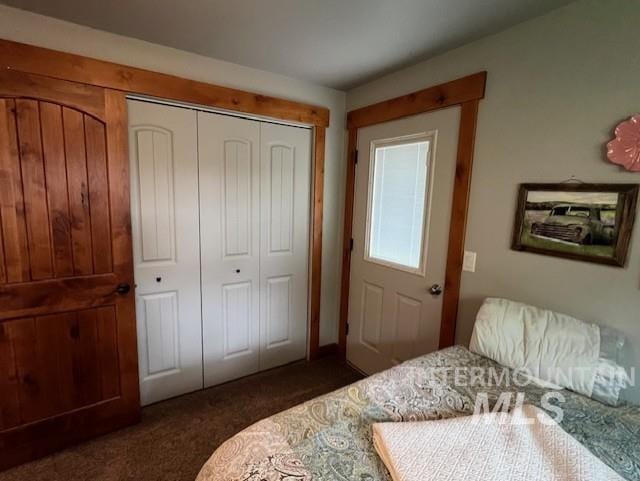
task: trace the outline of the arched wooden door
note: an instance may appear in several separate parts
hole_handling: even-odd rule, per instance
[[[139,403],[134,304],[130,225],[127,149],[126,102],[123,94],[115,91],[4,70],[0,77],[0,469],[17,464],[81,440],[133,423],[139,418]]]

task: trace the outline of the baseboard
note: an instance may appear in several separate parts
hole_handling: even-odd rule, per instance
[[[336,343],[331,343],[333,344],[329,344],[321,346],[320,346],[318,350],[317,359],[330,356],[334,356],[337,355],[338,351],[338,344]]]

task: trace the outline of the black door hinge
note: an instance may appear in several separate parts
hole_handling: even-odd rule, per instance
[[[349,335],[349,323],[347,323],[346,326],[346,335]]]
[[[355,150],[354,153],[354,164],[357,164],[358,162],[358,150]]]
[[[350,240],[350,251],[353,251],[354,247],[354,240],[352,237]]]

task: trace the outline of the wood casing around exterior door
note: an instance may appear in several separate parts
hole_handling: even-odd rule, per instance
[[[130,225],[126,103],[122,92],[5,70],[0,75],[0,470],[32,459],[68,445],[136,422],[140,418]]]
[[[448,247],[439,345],[440,349],[454,345],[459,301],[467,217],[470,193],[479,102],[485,95],[487,72],[483,71],[471,75],[350,111],[347,116],[348,135],[346,185],[343,238],[338,351],[341,357],[346,358],[351,264],[351,243],[353,230],[355,167],[358,157],[358,129],[365,127],[458,105],[462,108],[458,134],[458,143]]]

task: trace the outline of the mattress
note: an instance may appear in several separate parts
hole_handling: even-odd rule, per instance
[[[509,398],[500,395],[504,392],[521,392],[525,396],[519,400],[540,407],[556,418],[558,413],[545,397],[550,390],[531,384],[505,386],[505,378],[499,383],[491,382],[509,370],[460,346],[455,346],[411,360],[392,368],[258,422],[226,441],[216,450],[200,472],[197,481],[263,481],[328,480],[390,481],[390,475],[376,453],[372,440],[372,423],[431,420],[470,415],[474,412],[478,392],[482,394],[488,407]],[[570,391],[558,391],[564,401],[556,404],[563,409],[560,426],[600,459],[627,480],[640,481],[640,407],[628,405],[610,407]]]

